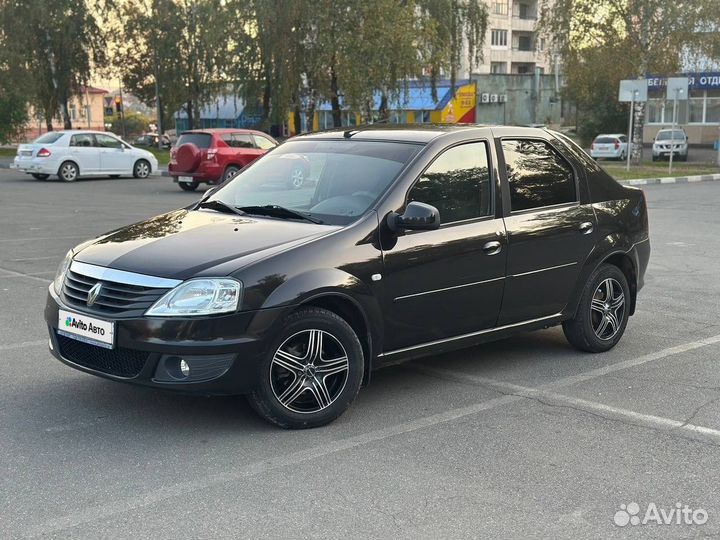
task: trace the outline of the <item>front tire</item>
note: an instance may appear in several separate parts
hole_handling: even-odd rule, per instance
[[[31,176],[36,179],[39,180],[46,180],[48,179],[50,175],[48,174],[35,173],[31,173]]]
[[[58,171],[58,175],[60,179],[66,182],[72,182],[78,179],[79,173],[79,169],[77,165],[72,162],[69,161],[62,163]]]
[[[361,384],[364,370],[364,355],[359,339],[350,325],[337,314],[321,308],[307,307],[290,314],[283,322],[281,331],[260,364],[254,388],[249,397],[249,402],[256,412],[266,420],[283,428],[296,429],[310,428],[325,425],[336,419],[346,410],[356,397]]]
[[[596,353],[610,350],[620,341],[627,325],[630,309],[630,292],[626,277],[620,269],[614,265],[604,264],[593,272],[586,284],[581,297],[575,317],[570,320],[563,322],[564,333],[568,341],[575,347],[583,351]]]
[[[140,179],[145,179],[150,175],[151,169],[150,163],[146,160],[138,160],[135,164],[133,170],[133,177]]]

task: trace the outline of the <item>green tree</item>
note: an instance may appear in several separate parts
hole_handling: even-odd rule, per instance
[[[104,36],[94,15],[98,10],[95,0],[14,0],[5,3],[0,11],[0,40],[8,55],[12,57],[18,70],[25,81],[29,99],[44,116],[48,130],[52,128],[52,120],[59,108],[66,130],[72,127],[68,104],[70,97],[89,81],[92,67],[102,65],[106,62]]]
[[[679,68],[683,49],[696,43],[701,37],[697,30],[704,22],[718,19],[717,0],[616,0],[544,0],[540,27],[552,36],[554,46],[565,63],[572,66],[582,62],[591,67],[594,61],[611,67],[606,73],[614,82],[624,78],[643,78],[652,73],[675,73]],[[642,135],[645,113],[645,103],[637,103],[633,112],[634,117],[632,158],[635,163],[642,162]],[[607,97],[601,86],[586,102],[594,101],[602,108],[601,100]],[[582,89],[570,86],[571,94],[582,94]],[[572,84],[584,84],[579,78],[574,78]]]

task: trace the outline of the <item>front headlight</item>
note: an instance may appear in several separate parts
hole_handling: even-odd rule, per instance
[[[57,271],[55,278],[53,282],[53,286],[56,294],[60,295],[65,276],[71,264],[74,254],[73,250],[68,251],[63,260],[60,264]]]
[[[242,291],[242,284],[234,279],[224,278],[199,278],[186,281],[168,292],[146,311],[145,316],[175,317],[209,315],[237,311]]]

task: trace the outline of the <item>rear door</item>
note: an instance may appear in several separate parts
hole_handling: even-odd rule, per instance
[[[406,203],[417,201],[435,206],[439,212],[441,223],[439,230],[409,231],[383,246],[384,272],[383,276],[385,329],[384,348],[389,351],[491,328],[495,325],[501,304],[505,277],[506,252],[502,218],[495,215],[494,185],[491,173],[489,143],[485,141],[475,141],[453,146],[441,152],[415,182],[406,195]]]
[[[500,140],[498,145],[504,161],[503,202],[506,210],[505,225],[508,237],[507,277],[498,326],[552,316],[562,311],[569,299],[580,273],[583,263],[593,248],[595,235],[596,219],[586,189],[580,184],[586,180],[579,176],[580,169],[563,156],[551,142],[552,138],[532,137],[508,137]]]
[[[69,149],[70,157],[77,163],[80,170],[80,174],[84,175],[97,173],[100,169],[100,151],[96,145],[95,135],[91,133],[77,133],[70,136]]]
[[[100,152],[100,165],[103,173],[127,173],[132,171],[134,158],[131,152],[127,152],[124,144],[118,139],[109,135],[101,134],[96,134],[96,138]]]

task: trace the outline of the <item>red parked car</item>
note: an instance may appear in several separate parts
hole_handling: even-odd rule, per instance
[[[171,150],[171,156],[168,170],[173,179],[183,190],[194,191],[200,183],[219,184],[235,175],[243,168],[278,144],[273,138],[266,134],[256,130],[223,128],[187,131],[180,135],[175,146]]]

